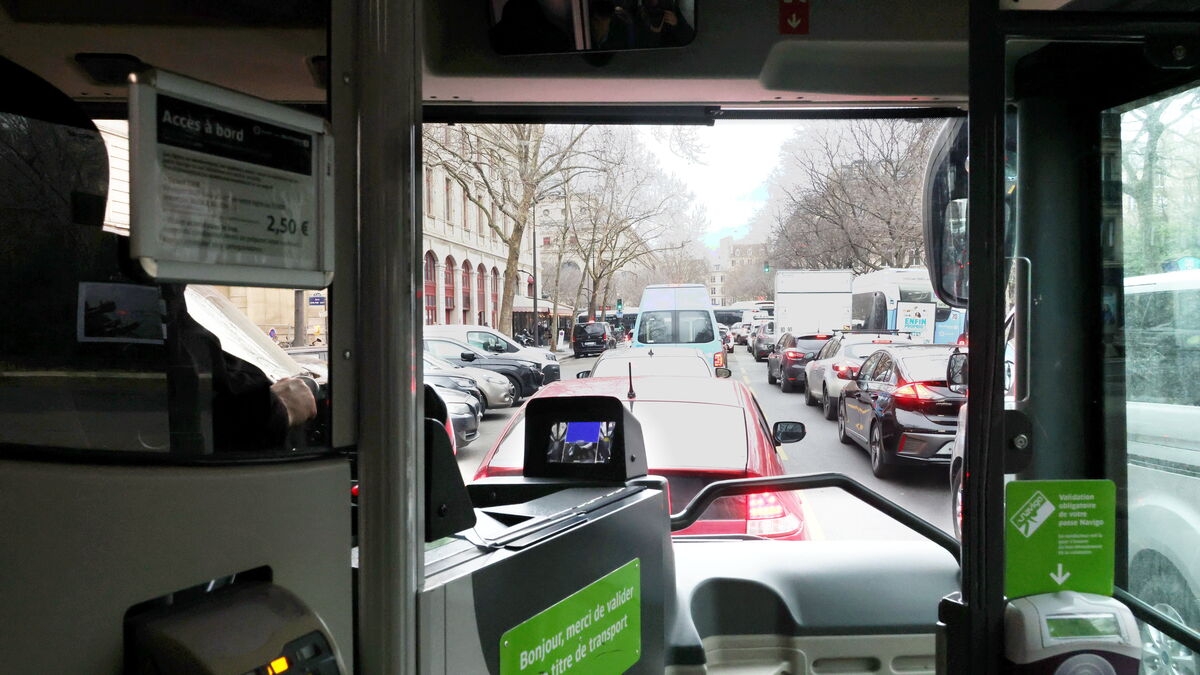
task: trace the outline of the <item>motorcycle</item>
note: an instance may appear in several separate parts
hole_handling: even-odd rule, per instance
[[[532,335],[528,330],[524,330],[514,336],[514,337],[518,343],[525,347],[530,347],[534,345],[534,340]]]

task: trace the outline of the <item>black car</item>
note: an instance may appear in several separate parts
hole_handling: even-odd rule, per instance
[[[959,409],[966,400],[965,395],[951,390],[946,384],[946,371],[950,354],[957,348],[953,345],[897,345],[875,351],[863,363],[856,376],[845,388],[840,397],[837,416],[839,439],[846,444],[856,443],[867,449],[875,477],[885,478],[893,474],[900,465],[937,464],[946,466],[950,462]]]
[[[587,355],[599,354],[608,349],[615,348],[617,343],[615,335],[610,324],[606,322],[590,322],[581,324],[576,324],[573,328],[571,341],[574,355],[577,358]]]
[[[516,393],[522,398],[537,392],[546,377],[537,363],[510,358],[493,357],[465,343],[445,337],[424,337],[423,342],[424,351],[457,365],[476,367],[490,370],[506,376],[513,385]]]
[[[786,331],[770,346],[767,358],[767,382],[772,385],[779,383],[782,392],[787,393],[805,389],[806,385],[805,365],[815,358],[817,354],[833,334],[817,334],[795,335]]]

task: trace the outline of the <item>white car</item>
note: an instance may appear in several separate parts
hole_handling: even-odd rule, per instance
[[[881,344],[904,343],[913,342],[908,335],[885,332],[847,332],[838,333],[828,340],[814,359],[805,365],[805,403],[811,406],[821,405],[825,419],[832,420],[837,419],[837,404],[843,388],[851,379],[838,378],[839,372],[847,372],[854,376],[865,358],[878,349]]]
[[[428,337],[448,337],[468,344],[484,352],[493,354],[501,358],[514,358],[538,363],[544,374],[546,384],[560,379],[560,367],[554,354],[546,349],[521,346],[511,338],[488,326],[462,324],[458,325],[432,325],[424,327],[424,335]]]

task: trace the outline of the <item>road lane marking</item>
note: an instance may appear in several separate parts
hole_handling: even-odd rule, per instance
[[[805,525],[809,540],[825,540],[826,536],[808,500],[801,497],[801,507],[803,514]]]

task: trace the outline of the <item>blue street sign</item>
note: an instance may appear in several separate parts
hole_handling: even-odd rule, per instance
[[[325,296],[315,295],[309,297],[309,306],[325,306],[326,302]]]

